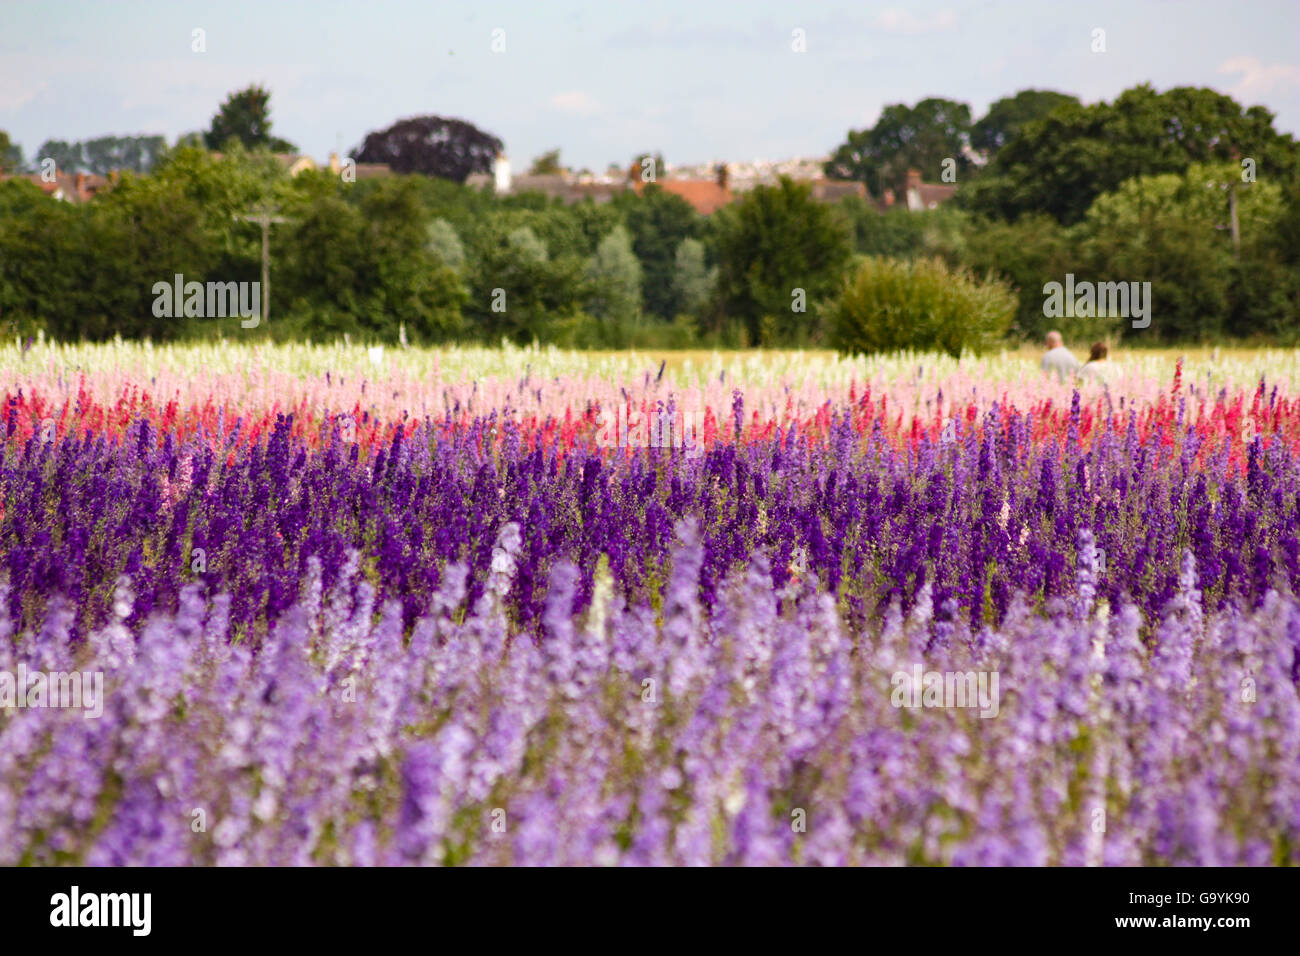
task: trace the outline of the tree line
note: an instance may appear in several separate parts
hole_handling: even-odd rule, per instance
[[[956,199],[934,210],[881,209],[857,197],[819,203],[807,185],[788,181],[757,188],[708,217],[656,186],[570,206],[536,193],[502,196],[463,185],[470,173],[487,171],[501,141],[463,121],[417,116],[368,135],[352,154],[360,162],[386,162],[398,175],[354,180],[322,170],[289,177],[270,154],[291,145],[271,134],[268,93],[255,87],[227,99],[208,131],[158,152],[148,173],[127,172],[89,204],[56,203],[23,179],[0,182],[0,328],[12,335],[45,332],[61,339],[145,336],[161,339],[219,334],[331,337],[347,334],[372,341],[550,341],[577,346],[832,345],[846,296],[884,310],[878,294],[863,288],[863,259],[921,260],[1014,290],[1010,335],[1033,338],[1064,320],[1044,316],[1044,285],[1071,274],[1097,282],[1152,282],[1154,322],[1140,331],[1109,315],[1064,330],[1069,337],[1126,337],[1153,342],[1235,338],[1300,342],[1300,152],[1262,107],[1245,108],[1215,91],[1138,86],[1107,103],[1084,105],[1068,95],[1031,89],[999,101],[976,123],[966,105],[944,99],[891,105],[873,128],[851,133],[826,164],[829,175],[863,181],[875,197],[892,188],[901,199],[908,168],[920,169],[926,181],[955,180]],[[155,316],[152,288],[178,274],[197,281],[252,282],[260,277],[261,231],[236,217],[269,203],[285,217],[271,235],[271,322],[249,333],[233,319]],[[874,270],[896,290],[929,271]]]

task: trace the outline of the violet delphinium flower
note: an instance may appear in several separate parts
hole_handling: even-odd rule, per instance
[[[372,442],[345,441],[337,418],[314,442],[298,412],[201,439],[155,420],[130,422],[122,440],[11,441],[0,471],[0,670],[103,672],[104,715],[90,720],[74,708],[0,708],[0,863],[419,864],[1247,864],[1300,862],[1300,604],[1300,470],[1287,440],[1222,441],[1190,405],[1147,416],[1074,398],[1067,410],[946,404],[915,425],[832,402],[766,428],[767,400],[734,393],[702,456],[594,447],[579,425],[533,427],[475,394],[475,407],[398,425],[356,413]],[[985,692],[972,703],[950,699],[944,680],[961,675]],[[624,395],[657,411],[665,393]],[[917,700],[895,698],[920,669]],[[543,428],[571,428],[564,442],[547,440]]]

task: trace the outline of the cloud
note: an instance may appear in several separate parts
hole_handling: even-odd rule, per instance
[[[1217,70],[1218,74],[1240,74],[1241,78],[1230,91],[1234,97],[1247,98],[1262,96],[1280,87],[1300,86],[1300,66],[1284,64],[1266,65],[1257,58],[1249,56],[1238,56],[1227,60],[1220,64]]]
[[[604,107],[586,92],[577,90],[558,93],[550,97],[549,102],[552,108],[562,112],[577,115],[591,115],[602,111]]]
[[[48,83],[43,81],[35,81],[25,86],[21,86],[8,83],[0,82],[0,111],[15,112],[32,101],[41,93],[48,89]]]
[[[875,26],[884,32],[902,35],[921,35],[947,31],[953,29],[957,22],[957,16],[952,10],[944,9],[924,17],[919,17],[909,12],[898,8],[890,8],[881,12],[875,19]]]
[[[15,112],[32,102],[41,94],[50,89],[50,83],[45,74],[49,67],[48,63],[33,55],[13,54],[0,56],[0,111]]]

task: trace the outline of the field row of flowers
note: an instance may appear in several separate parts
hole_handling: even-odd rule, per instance
[[[913,421],[986,411],[996,402],[1003,408],[1069,410],[1074,384],[1041,378],[1031,357],[1008,353],[980,358],[903,354],[851,359],[818,352],[686,353],[665,360],[631,352],[594,355],[551,348],[368,349],[338,345],[191,346],[12,344],[0,349],[0,379],[7,398],[22,397],[37,420],[66,414],[100,431],[118,430],[135,417],[168,417],[173,427],[212,427],[219,414],[230,428],[241,417],[247,429],[289,413],[303,426],[344,412],[382,423],[460,416],[508,415],[540,422],[579,414],[596,403],[676,401],[678,408],[729,418],[734,390],[744,392],[747,414],[761,421],[811,418],[827,405],[853,404],[868,395],[888,404],[890,423],[909,430]],[[1294,414],[1293,383],[1300,378],[1300,351],[1273,350],[1249,355],[1201,353],[1185,359],[1171,352],[1133,352],[1112,363],[1105,392],[1097,384],[1083,387],[1083,407],[1107,413],[1152,407],[1163,398],[1182,400],[1190,417],[1211,414],[1219,406],[1242,413],[1260,391],[1271,413]]]
[[[230,451],[258,443],[288,419],[293,437],[319,450],[336,427],[367,456],[414,429],[476,435],[476,441],[500,444],[511,426],[523,435],[524,445],[568,452],[578,444],[630,448],[687,442],[696,452],[722,443],[772,439],[824,442],[837,418],[847,418],[858,433],[878,435],[898,448],[953,437],[957,428],[1021,417],[1032,442],[1077,442],[1088,448],[1098,434],[1134,426],[1142,443],[1166,444],[1185,428],[1205,447],[1227,446],[1234,467],[1245,467],[1246,450],[1256,436],[1300,449],[1300,396],[1289,395],[1298,353],[1264,352],[1253,370],[1238,358],[1214,364],[1217,373],[1153,352],[1110,373],[1106,385],[1080,386],[1041,377],[1024,358],[1008,356],[984,360],[921,356],[848,360],[803,353],[777,353],[769,369],[752,357],[729,362],[715,352],[701,381],[690,360],[652,362],[628,356],[588,359],[553,349],[508,349],[508,358],[524,368],[515,379],[481,349],[411,350],[381,355],[359,374],[315,369],[338,349],[301,346],[152,348],[133,345],[0,349],[0,367],[8,376],[1,410],[4,435],[10,442],[87,435],[121,441],[141,420],[177,441],[197,437],[210,448]],[[353,350],[338,365],[351,369],[362,350]],[[104,365],[103,354],[114,355],[124,367]]]
[[[1023,359],[955,360],[911,356],[851,363],[813,355],[666,364],[538,350],[386,353],[364,372],[355,349],[52,347],[2,351],[6,391],[0,471],[0,863],[615,863],[1296,864],[1300,859],[1300,401],[1290,396],[1290,354],[1269,354],[1234,379],[1197,386],[1195,367],[1162,358],[1159,378],[1131,372],[1092,394],[1040,379]],[[101,713],[55,704],[57,677],[20,687],[16,675],[102,675]],[[699,411],[699,432],[681,435],[684,411]]]

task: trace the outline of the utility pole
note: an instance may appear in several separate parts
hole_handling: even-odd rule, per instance
[[[1236,188],[1237,183],[1234,179],[1227,184],[1229,200],[1229,225],[1234,257],[1240,258],[1240,236],[1238,210],[1238,200]],[[1240,163],[1240,151],[1234,146],[1231,150],[1231,157],[1234,164]],[[1244,173],[1242,178],[1245,182]]]
[[[1228,184],[1229,200],[1230,227],[1234,256],[1239,258],[1240,252],[1240,237],[1238,213],[1236,183],[1232,182]]]
[[[269,317],[269,231],[272,224],[284,223],[288,221],[285,217],[278,215],[279,207],[263,203],[256,206],[252,212],[234,218],[260,225],[262,234],[261,275],[262,301],[261,319],[266,322]]]

